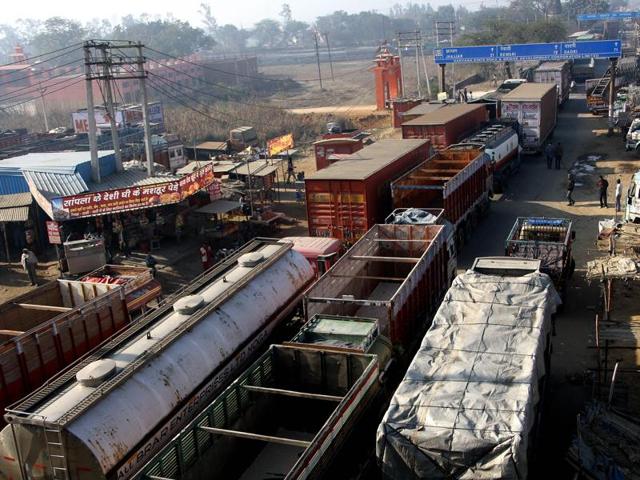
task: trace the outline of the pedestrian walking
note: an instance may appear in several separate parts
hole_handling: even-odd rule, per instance
[[[575,181],[574,176],[570,173],[568,174],[567,191],[566,197],[568,204],[568,206],[572,206],[576,203],[575,202],[572,197],[572,194],[575,187]]]
[[[145,263],[147,267],[147,268],[151,269],[152,275],[155,279],[157,271],[156,269],[157,261],[155,258],[151,253],[148,253],[145,259]]]
[[[546,160],[548,170],[552,168],[553,161],[555,152],[552,144],[548,143],[545,147],[544,151],[544,155]]]
[[[37,276],[36,272],[38,261],[37,256],[30,250],[25,247],[22,251],[21,259],[20,261],[23,268],[28,275],[30,281],[32,286],[37,285]]]
[[[621,210],[621,202],[622,188],[621,179],[617,179],[616,183],[615,194],[615,209],[616,213],[620,212]]]
[[[207,245],[204,243],[202,243],[199,249],[203,271],[204,271],[208,270],[209,266],[209,254],[207,249]]]
[[[599,193],[600,208],[608,208],[607,197],[608,181],[601,175],[598,180],[597,185]]]
[[[288,162],[287,170],[287,174],[286,183],[289,184],[291,179],[292,177],[295,183],[295,179],[296,181],[295,172],[293,161],[291,155],[288,155],[287,164]]]
[[[554,153],[555,163],[555,167],[556,169],[560,169],[562,164],[563,148],[561,143],[557,142],[555,146]]]

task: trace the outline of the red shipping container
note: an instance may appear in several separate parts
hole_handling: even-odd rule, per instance
[[[443,149],[457,142],[479,128],[483,123],[488,121],[488,112],[484,105],[464,104],[454,104],[443,107],[402,124],[402,138],[407,139],[429,139],[434,149]]]
[[[363,145],[362,139],[358,139],[349,137],[339,137],[337,138],[329,138],[320,140],[315,142],[314,146],[316,162],[316,169],[319,170],[325,168],[336,161],[331,159],[331,155],[346,155],[351,154],[362,149]]]
[[[392,209],[391,200],[390,183],[426,159],[429,153],[429,142],[425,140],[397,140],[388,139],[378,141],[314,174],[305,179],[307,214],[310,236],[336,237],[348,243],[353,243],[375,224],[383,222]]]
[[[406,112],[421,104],[422,104],[423,100],[419,99],[396,99],[391,101],[392,107],[392,128],[400,128],[403,122],[407,120],[404,114]]]

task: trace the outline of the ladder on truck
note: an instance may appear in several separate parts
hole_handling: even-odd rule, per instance
[[[44,418],[42,425],[51,476],[53,480],[70,480],[67,461],[65,454],[62,427],[56,424],[47,423]]]
[[[608,68],[604,76],[600,78],[598,82],[592,91],[590,96],[605,98],[610,82],[611,68]]]

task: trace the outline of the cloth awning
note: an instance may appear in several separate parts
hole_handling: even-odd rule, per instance
[[[215,214],[226,213],[236,209],[240,208],[239,202],[220,199],[212,202],[194,211],[194,213],[211,214]]]
[[[22,222],[27,221],[29,214],[29,206],[21,207],[6,208],[0,209],[0,223],[11,222]]]

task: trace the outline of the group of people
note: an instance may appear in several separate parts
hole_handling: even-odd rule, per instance
[[[555,143],[549,142],[544,149],[544,153],[548,169],[551,169],[554,164],[556,169],[560,169],[562,165],[563,148],[560,142]]]
[[[608,181],[601,175],[598,180],[597,184],[599,195],[600,208],[608,208],[607,193],[609,185]],[[616,181],[615,196],[615,209],[616,213],[620,212],[622,203],[621,199],[622,195],[622,186],[621,179],[618,178]]]

